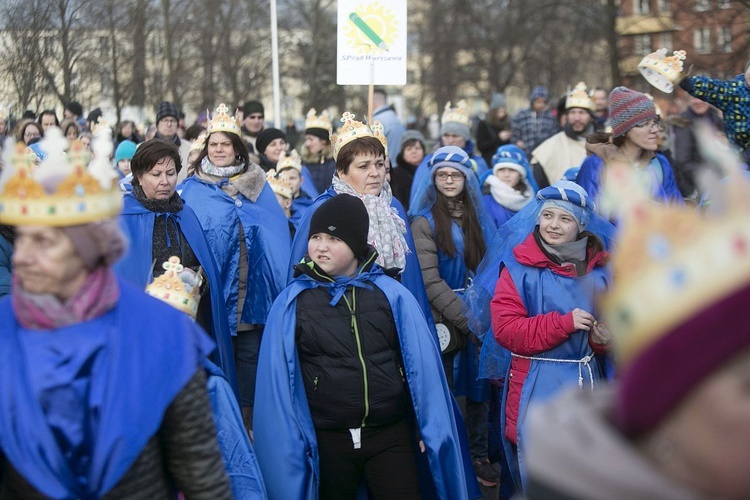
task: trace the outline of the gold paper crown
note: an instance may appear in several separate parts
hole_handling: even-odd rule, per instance
[[[325,110],[319,115],[316,114],[316,110],[312,107],[308,112],[306,116],[305,125],[305,129],[322,129],[330,132],[332,125],[331,118],[327,110]]]
[[[74,141],[67,155],[64,150],[68,143],[58,128],[50,128],[39,145],[47,155],[36,169],[22,148],[7,148],[17,153],[5,161],[6,165],[0,177],[0,223],[11,225],[40,225],[57,227],[84,224],[113,217],[120,213],[122,205],[121,193],[115,180],[117,176],[109,161],[114,147],[108,133],[99,133],[93,143],[94,159],[86,169],[89,157],[82,144]]]
[[[207,132],[201,132],[196,139],[196,140],[191,143],[190,151],[202,151],[205,145],[205,141],[207,136]]]
[[[238,121],[232,116],[228,115],[229,108],[222,102],[216,109],[216,113],[208,124],[206,134],[209,135],[215,132],[226,132],[235,134],[241,137],[241,127]]]
[[[579,82],[568,94],[566,98],[565,109],[580,108],[594,112],[596,110],[595,105],[587,90],[587,85],[583,82]]]
[[[355,115],[348,112],[344,112],[340,120],[343,124],[336,133],[331,132],[331,142],[333,146],[333,154],[335,160],[341,148],[353,140],[363,137],[375,137],[369,126],[359,121],[355,120]]]
[[[296,170],[301,173],[302,167],[302,163],[301,159],[296,150],[293,149],[290,153],[282,152],[282,153],[277,163],[276,169],[280,172],[285,169],[292,168]]]
[[[385,134],[384,128],[380,121],[377,120],[373,122],[371,129],[374,135],[382,144],[385,150],[386,158],[388,155],[388,149],[387,138]]]
[[[146,293],[163,301],[194,318],[196,317],[200,296],[199,292],[202,281],[201,274],[183,266],[178,256],[172,256],[161,265],[165,273],[156,278],[146,288]]]
[[[276,194],[278,194],[288,199],[292,199],[293,195],[293,190],[288,180],[288,176],[284,173],[277,174],[275,170],[271,168],[266,175],[266,180]]]
[[[667,56],[667,48],[662,48],[644,57],[638,65],[638,69],[647,81],[656,88],[664,92],[669,93],[673,92],[675,84],[680,80],[683,69],[683,62],[686,57],[686,52],[683,50],[674,51],[672,56]]]
[[[456,107],[451,107],[451,102],[447,102],[440,122],[443,124],[450,122],[458,123],[463,125],[470,126],[471,125],[468,106],[465,100],[460,100]]]
[[[726,204],[724,213],[711,218],[691,208],[672,205],[659,205],[646,195],[639,196],[625,212],[613,257],[614,287],[603,297],[602,306],[604,317],[615,338],[619,362],[625,366],[653,342],[713,303],[750,283],[750,184],[738,170],[723,184]],[[629,181],[627,177],[637,177],[631,166],[608,165],[607,185],[618,185],[624,196],[643,188],[634,188],[636,180]]]

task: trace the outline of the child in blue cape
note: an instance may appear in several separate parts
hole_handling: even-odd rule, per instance
[[[295,278],[273,304],[262,342],[258,370],[259,384],[256,391],[254,429],[256,452],[270,498],[354,498],[363,481],[374,498],[473,498],[479,494],[466,449],[465,430],[445,380],[439,350],[414,296],[375,263],[377,253],[367,242],[369,219],[366,208],[360,199],[343,193],[321,204],[310,220],[307,257],[295,267]]]

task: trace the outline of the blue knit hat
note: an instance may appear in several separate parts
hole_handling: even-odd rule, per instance
[[[517,171],[522,174],[524,180],[527,176],[527,168],[528,162],[526,154],[519,147],[512,145],[506,145],[498,148],[495,154],[492,158],[492,172],[495,173],[502,168],[510,168]]]
[[[114,162],[116,166],[120,160],[127,159],[129,160],[132,159],[136,151],[137,146],[134,141],[127,140],[120,142],[115,152],[115,157]]]
[[[449,167],[454,168],[460,171],[466,176],[475,175],[474,164],[470,158],[464,150],[456,146],[443,146],[437,150],[429,160],[428,165],[432,177],[434,177],[435,172],[442,167]]]
[[[579,232],[585,230],[595,210],[595,205],[591,200],[586,191],[579,185],[573,182],[560,180],[553,185],[540,190],[537,194],[537,200],[540,201],[537,218],[545,208],[557,208],[566,211],[574,217],[578,226]]]

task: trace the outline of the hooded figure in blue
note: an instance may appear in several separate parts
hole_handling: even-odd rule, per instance
[[[114,266],[115,271],[121,278],[142,289],[154,278],[164,273],[161,263],[166,262],[170,256],[178,256],[183,265],[196,271],[201,270],[206,275],[199,305],[197,321],[210,334],[217,344],[217,350],[211,358],[223,370],[233,390],[237,393],[236,369],[223,291],[224,285],[219,271],[200,224],[193,210],[187,206],[175,191],[178,171],[182,168],[179,150],[173,143],[152,138],[139,147],[131,162],[133,176],[132,189],[124,194],[120,226],[130,242],[127,254]]]
[[[478,182],[470,165],[470,159],[462,149],[454,146],[446,146],[437,150],[430,161],[430,175],[425,186],[421,186],[417,204],[412,207],[412,230],[427,292],[435,322],[452,324],[464,338],[470,333],[467,320],[462,310],[462,297],[486,251],[486,242],[491,241],[495,232],[492,222],[485,217]],[[478,379],[479,343],[469,336],[464,347],[457,351],[443,353],[443,361],[449,383],[455,396],[467,396],[465,420],[470,423],[468,430],[471,455],[480,481],[487,486],[495,486],[498,474],[489,466],[487,422],[488,416],[489,382]]]
[[[484,194],[483,201],[486,212],[498,228],[505,223],[532,200],[538,189],[525,153],[515,145],[500,146],[492,159],[492,170],[480,179]]]
[[[613,133],[596,132],[587,137],[586,150],[592,154],[584,160],[575,180],[587,193],[594,203],[597,203],[607,162],[614,160],[628,161],[650,185],[653,199],[662,202],[680,204],[684,204],[683,197],[677,185],[673,170],[667,158],[658,152],[658,137],[661,125],[653,102],[647,95],[622,87],[616,87],[609,96],[609,115]]]
[[[193,164],[195,174],[182,183],[182,197],[195,212],[220,271],[230,331],[233,336],[241,403],[248,428],[252,427],[252,415],[258,354],[263,328],[274,299],[283,289],[289,255],[290,242],[288,222],[261,168],[250,161],[246,143],[242,140],[236,121],[226,114],[227,108],[221,105],[209,124],[204,147]]]
[[[581,187],[568,181],[559,182],[537,193],[537,202],[524,208],[500,230],[466,295],[471,328],[483,337],[480,365],[480,376],[505,381],[500,419],[505,453],[515,486],[520,489],[525,480],[524,457],[524,422],[529,405],[548,399],[567,387],[578,387],[582,390],[592,390],[603,376],[600,360],[606,351],[606,329],[595,321],[594,300],[610,283],[606,249],[611,245],[614,226],[594,213],[595,207]]]
[[[317,198],[311,207],[307,209],[299,222],[292,246],[291,255],[286,274],[288,283],[292,279],[294,266],[304,257],[307,247],[307,235],[312,214],[322,203],[338,194],[351,194],[363,200],[369,215],[369,242],[378,252],[378,264],[386,270],[397,269],[401,271],[399,278],[402,284],[417,298],[428,321],[431,331],[435,332],[418,260],[414,248],[413,238],[409,227],[406,223],[407,215],[401,203],[392,196],[390,186],[385,180],[385,148],[381,141],[374,136],[366,125],[361,124],[360,131],[368,128],[368,135],[358,136],[334,150],[336,161],[336,173],[329,188]]]
[[[337,195],[317,208],[309,225],[308,255],[296,268],[296,278],[274,303],[264,335],[258,373],[264,384],[258,387],[255,410],[255,442],[259,461],[270,499],[354,498],[364,485],[374,498],[473,498],[479,494],[466,450],[463,425],[445,379],[438,350],[414,296],[376,265],[377,252],[367,243],[369,215],[357,196]]]

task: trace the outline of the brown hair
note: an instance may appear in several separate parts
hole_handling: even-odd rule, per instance
[[[132,184],[139,185],[139,177],[149,171],[161,160],[166,157],[170,158],[174,161],[177,172],[181,170],[182,166],[180,154],[179,150],[173,142],[160,139],[151,139],[141,144],[137,149],[131,161],[131,171],[133,175]]]
[[[487,248],[479,221],[468,190],[465,188],[455,199],[463,203],[463,211],[461,227],[464,237],[464,262],[469,270],[475,271],[483,258]],[[436,200],[431,210],[434,222],[435,243],[436,247],[451,257],[455,255],[456,249],[452,234],[452,219],[448,205],[448,198],[436,189]]]
[[[74,119],[64,119],[60,126],[60,127],[64,136],[66,136],[69,129],[73,128],[76,133],[77,138],[80,134],[80,128]]]
[[[25,144],[24,136],[26,129],[30,126],[36,127],[40,134],[40,138],[44,136],[44,132],[41,126],[36,121],[32,120],[25,120],[20,122],[16,127],[16,131],[15,138],[17,142],[21,142]]]
[[[234,133],[217,131],[210,134],[205,137],[204,146],[197,158],[190,166],[190,172],[200,171],[200,165],[204,158],[208,157],[208,146],[210,138],[216,133],[220,133],[230,139],[236,156],[240,158],[245,163],[245,170],[249,165],[249,151],[246,143],[240,136]]]
[[[360,138],[355,139],[343,146],[338,153],[336,161],[336,173],[348,174],[349,167],[353,161],[355,156],[360,155],[372,154],[376,156],[381,156],[385,157],[385,148],[378,138],[365,136]]]
[[[611,143],[618,147],[622,147],[625,143],[625,138],[626,134],[613,138],[611,133],[603,132],[601,131],[597,131],[590,134],[586,137],[586,142],[592,144],[604,144]]]

